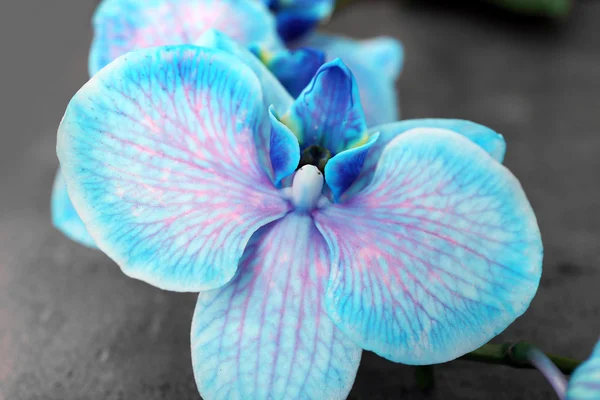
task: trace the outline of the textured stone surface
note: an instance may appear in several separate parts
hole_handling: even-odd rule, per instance
[[[72,243],[50,226],[48,199],[57,162],[54,150],[56,128],[70,96],[85,82],[87,51],[91,37],[89,22],[95,0],[25,0],[0,2],[0,102],[2,130],[0,156],[0,399],[197,399],[190,358],[189,333],[195,295],[166,293],[124,276],[108,257]],[[587,356],[600,331],[600,297],[596,289],[600,280],[600,180],[600,118],[600,37],[596,28],[600,15],[600,3],[589,1],[580,3],[569,23],[552,24],[512,18],[467,6],[455,7],[423,0],[411,4],[374,1],[340,14],[328,29],[361,38],[385,33],[403,40],[408,58],[400,83],[403,117],[460,117],[483,123],[503,133],[508,141],[507,164],[521,180],[537,212],[547,250],[541,288],[529,311],[498,339],[524,338],[538,344],[545,350],[581,358]],[[457,361],[437,368],[438,388],[428,397],[418,393],[411,370],[365,353],[351,397],[355,399],[551,399],[551,392],[541,377],[534,372]]]

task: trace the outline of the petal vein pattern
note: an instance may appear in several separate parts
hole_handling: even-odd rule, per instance
[[[94,15],[93,21],[95,33],[91,48],[89,68],[91,76],[118,57],[130,51],[157,46],[187,44],[191,44],[203,33],[212,28],[223,32],[243,44],[260,43],[266,47],[279,47],[283,46],[278,38],[274,18],[262,3],[254,1],[236,0],[103,0]]]
[[[253,135],[266,117],[259,83],[252,71],[226,53],[192,46],[146,49],[121,57],[90,80],[75,96],[69,105],[59,129],[57,152],[73,204],[99,247],[119,264],[125,273],[161,288],[180,291],[197,291],[220,287],[233,277],[247,241],[258,228],[284,215],[290,207],[281,198],[258,163]]]
[[[510,172],[468,139],[451,131],[435,130],[427,133],[420,130],[403,134],[394,139],[383,152],[371,184],[348,201],[314,213],[315,222],[327,241],[333,258],[331,278],[326,298],[329,313],[340,328],[361,346],[393,361],[409,364],[426,364],[446,362],[478,347],[500,332],[526,310],[537,289],[541,272],[542,244],[535,216],[518,182]]]
[[[249,67],[255,74],[261,83],[263,95],[263,102],[265,109],[272,107],[277,110],[287,110],[293,102],[293,99],[277,79],[253,53],[223,33],[213,30],[209,30],[198,39],[195,44],[201,47],[207,47],[223,51],[234,56]],[[259,158],[263,167],[276,182],[269,155],[270,155],[271,123],[267,120],[264,128],[255,133],[255,137]]]
[[[353,184],[351,188],[345,194],[346,198],[363,189],[371,180],[382,152],[392,140],[399,135],[409,131],[429,132],[437,129],[449,130],[465,137],[482,148],[492,157],[501,163],[506,152],[506,144],[502,135],[487,127],[470,121],[453,119],[415,119],[411,120],[404,120],[392,123],[377,126],[369,129],[368,135],[371,136],[376,133],[379,133],[379,138],[369,150],[362,167],[359,176]]]
[[[360,360],[361,350],[338,330],[324,310],[324,296],[326,281],[329,275],[329,255],[322,237],[308,215],[291,213],[282,219],[260,229],[252,238],[241,261],[238,275],[223,289],[200,293],[192,326],[192,357],[196,379],[200,393],[206,399],[345,399],[352,386]]]

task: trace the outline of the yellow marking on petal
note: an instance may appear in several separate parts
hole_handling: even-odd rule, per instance
[[[303,134],[301,126],[299,122],[291,115],[290,111],[288,111],[279,119],[283,124],[287,126],[298,139],[300,145],[304,144],[303,143]]]
[[[274,53],[266,49],[260,47],[259,52],[259,58],[263,64],[267,66],[267,68],[272,61],[273,61],[274,57]]]
[[[370,136],[366,133],[368,132],[364,132],[362,136],[358,139],[349,145],[347,149],[345,150],[356,148],[361,146],[365,144],[369,141]]]

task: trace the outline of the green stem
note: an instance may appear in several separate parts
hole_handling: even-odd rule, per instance
[[[435,386],[434,365],[425,365],[423,366],[415,366],[415,374],[417,385],[419,389],[426,392],[432,390]]]
[[[524,342],[519,343],[487,344],[472,352],[468,353],[460,358],[462,360],[505,365],[518,368],[536,368],[530,362],[526,360],[521,356],[523,349],[531,345]],[[569,375],[581,364],[581,361],[570,358],[548,354],[547,356],[558,368],[563,373]]]

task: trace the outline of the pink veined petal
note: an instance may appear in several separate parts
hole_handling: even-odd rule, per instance
[[[234,56],[247,65],[255,74],[261,83],[263,95],[263,103],[266,109],[271,108],[275,114],[281,110],[285,111],[292,105],[293,99],[277,79],[254,54],[249,51],[247,47],[241,45],[223,33],[213,30],[209,30],[202,35],[196,42],[197,46],[218,49]],[[272,161],[270,157],[271,141],[272,141],[271,122],[267,121],[267,125],[265,129],[260,129],[256,134],[254,138],[257,148],[259,158],[263,167],[269,174],[275,184],[279,185],[278,173],[281,173],[281,169],[276,165],[272,165]],[[281,155],[285,158],[291,158],[289,152]],[[290,145],[289,141],[280,144],[285,147]],[[284,139],[288,135],[284,135]]]
[[[103,0],[94,14],[93,22],[95,34],[90,53],[89,71],[92,76],[99,70],[118,57],[128,52],[145,48],[168,45],[191,44],[203,33],[210,29],[215,29],[223,32],[242,44],[260,43],[266,47],[282,47],[276,29],[274,18],[265,6],[258,1],[234,0]]]
[[[250,69],[233,57],[220,51],[192,46],[177,46],[142,50],[122,56],[91,79],[73,98],[59,127],[57,152],[73,204],[99,248],[116,261],[126,274],[164,289],[180,291],[199,291],[220,287],[233,277],[247,242],[258,228],[286,214],[290,206],[280,196],[259,164],[253,140],[254,132],[265,124],[267,116],[263,106],[260,84]]]
[[[317,226],[326,239],[332,255],[332,272],[326,298],[328,311],[338,326],[361,346],[393,361],[409,364],[429,364],[449,361],[477,348],[499,333],[526,310],[537,289],[541,273],[542,244],[535,216],[518,182],[511,173],[478,146],[463,136],[449,131],[436,129],[429,131],[407,132],[394,139],[383,152],[370,185],[346,202],[316,211],[313,215]]]
[[[487,127],[470,121],[453,119],[410,119],[399,121],[370,128],[368,134],[371,135],[378,133],[379,137],[371,148],[366,156],[358,177],[353,183],[348,191],[344,193],[344,198],[348,198],[354,194],[360,191],[368,185],[371,180],[377,166],[380,156],[389,143],[399,135],[415,129],[421,132],[427,132],[438,129],[448,130],[461,135],[465,137],[486,151],[492,157],[501,163],[503,161],[506,151],[506,144],[502,135]]]
[[[282,219],[260,229],[252,238],[241,261],[238,275],[225,288],[199,294],[192,326],[192,357],[196,381],[201,395],[207,400],[222,399],[321,399],[326,400],[345,399],[352,386],[360,360],[361,349],[350,341],[335,326],[324,310],[324,295],[326,281],[329,275],[329,256],[323,238],[316,229],[310,216],[291,213]]]

